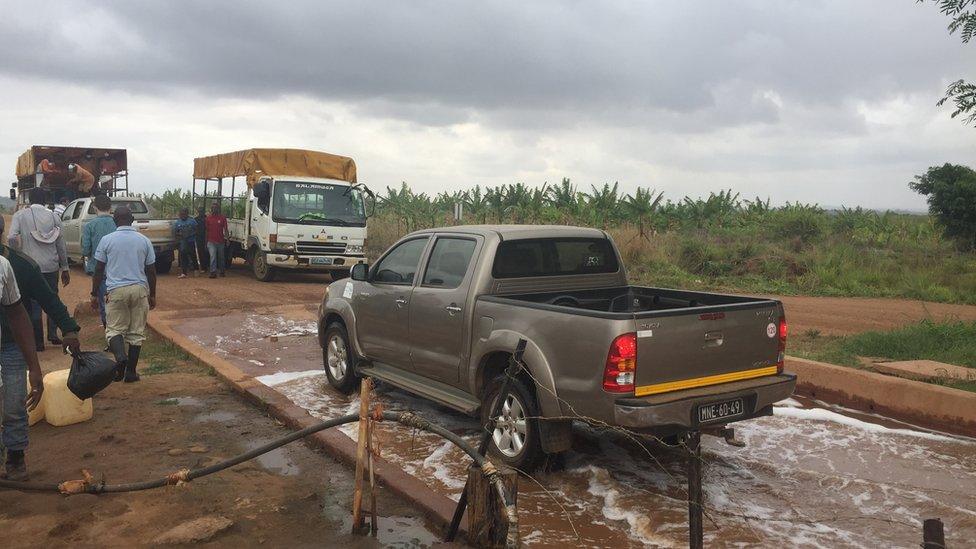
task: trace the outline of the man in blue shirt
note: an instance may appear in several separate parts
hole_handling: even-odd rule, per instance
[[[93,256],[102,238],[116,230],[115,222],[111,214],[111,199],[106,195],[99,195],[92,199],[97,216],[86,223],[83,228],[81,244],[82,248],[82,255],[85,259],[85,270],[87,274],[93,275],[97,263]],[[104,282],[98,290],[99,310],[103,329],[106,325],[105,305],[104,301],[106,289]]]
[[[114,214],[117,230],[103,237],[95,252],[96,267],[93,279],[91,305],[93,309],[97,308],[97,290],[104,278],[106,286],[106,337],[110,349],[116,359],[117,368],[116,381],[135,382],[140,380],[136,369],[142,345],[145,339],[145,328],[149,310],[155,308],[156,285],[155,256],[150,240],[132,227],[133,215],[127,207],[119,205]],[[128,344],[128,354],[124,347]]]
[[[197,223],[195,219],[189,217],[187,208],[182,208],[179,212],[179,217],[174,223],[174,232],[179,244],[179,258],[181,270],[180,278],[186,278],[188,272],[191,268],[195,272],[199,269],[196,256],[196,247],[195,243],[197,228]]]

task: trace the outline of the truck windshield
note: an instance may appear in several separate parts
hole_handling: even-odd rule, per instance
[[[514,278],[609,273],[617,272],[619,268],[617,259],[609,239],[583,238],[544,238],[541,239],[511,240],[502,242],[498,247],[493,266],[493,278]]]
[[[347,185],[311,182],[276,181],[274,185],[272,210],[274,222],[282,222],[314,225],[365,226],[366,220],[362,192]]]

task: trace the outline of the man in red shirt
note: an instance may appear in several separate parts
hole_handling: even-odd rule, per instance
[[[219,274],[220,278],[225,276],[226,258],[226,246],[228,238],[227,227],[227,220],[225,216],[221,215],[219,205],[216,201],[211,204],[211,213],[207,216],[205,221],[206,229],[207,247],[210,258],[210,278],[216,278]]]

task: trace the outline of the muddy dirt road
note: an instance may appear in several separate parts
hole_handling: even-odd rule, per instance
[[[752,545],[814,547],[916,547],[920,534],[919,518],[938,516],[946,522],[950,538],[958,541],[976,538],[976,440],[944,435],[802,399],[781,402],[774,416],[741,423],[737,431],[748,446],[739,450],[713,438],[705,439],[706,534],[708,546]],[[528,545],[601,547],[682,546],[686,539],[686,508],[683,480],[684,458],[679,451],[580,424],[574,449],[551,471],[521,480],[519,498],[521,534]],[[314,314],[306,307],[287,306],[248,312],[228,313],[218,318],[180,319],[176,330],[222,356],[318,417],[326,418],[358,411],[358,400],[338,394],[326,385],[315,335]],[[439,439],[385,425],[380,428],[383,455],[446,495],[457,498],[462,487],[467,462],[460,453]],[[477,437],[478,422],[401,391],[383,385],[377,390],[386,410],[414,410],[473,440]]]
[[[326,543],[357,547],[375,547],[393,542],[416,546],[436,540],[416,510],[389,493],[381,496],[381,543],[348,534],[351,525],[350,508],[354,474],[345,466],[296,442],[258,459],[183,486],[126,494],[61,496],[0,490],[0,529],[3,533],[2,547],[131,547],[148,545],[186,522],[202,518],[221,522],[223,526],[207,535],[206,539],[222,546],[320,546]],[[162,477],[180,469],[206,466],[285,435],[291,432],[236,395],[206,368],[188,362],[169,344],[151,337],[144,350],[141,383],[112,385],[95,397],[93,420],[69,426],[53,427],[42,421],[31,428],[27,458],[34,482],[54,482],[81,478],[82,467],[109,483],[124,483]],[[93,317],[81,318],[84,348],[104,346]],[[40,354],[45,371],[68,368],[70,360],[51,348]]]

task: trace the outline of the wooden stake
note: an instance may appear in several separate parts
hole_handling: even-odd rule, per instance
[[[923,523],[923,549],[945,549],[945,543],[944,526],[941,520],[937,518],[935,519],[925,519]]]
[[[509,523],[503,511],[503,504],[489,479],[485,477],[480,466],[473,464],[468,469],[467,490],[467,499],[468,533],[469,543],[476,547],[505,547]],[[499,466],[498,470],[504,484],[511,495],[513,503],[517,503],[517,491],[518,477],[516,471]]]
[[[374,426],[374,421],[370,418],[368,426],[368,432],[367,443],[370,495],[370,514],[371,536],[376,537],[378,533],[378,524],[376,500],[376,490],[374,470],[374,448],[373,444]]]
[[[362,381],[360,395],[361,400],[356,460],[355,482],[354,487],[352,533],[357,534],[361,533],[363,525],[362,507],[364,468],[366,464],[367,456],[369,409],[372,386],[372,380],[367,378]]]

